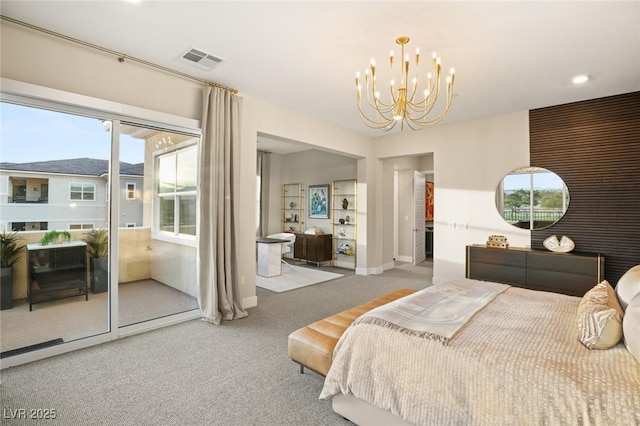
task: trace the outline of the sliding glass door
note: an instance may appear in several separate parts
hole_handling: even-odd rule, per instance
[[[111,141],[109,120],[1,102],[0,106],[2,119],[0,163],[0,231],[6,237],[12,235],[16,240],[19,258],[9,269],[12,274],[2,279],[3,308],[0,312],[1,336],[0,345],[3,358],[21,353],[109,332],[109,289],[107,283],[108,267],[93,256],[108,252],[108,193]]]
[[[168,317],[197,311],[196,293],[196,218],[198,198],[197,174],[199,138],[197,132],[90,110],[13,97],[6,103],[3,95],[0,162],[0,244],[15,239],[18,260],[2,271],[2,309],[0,313],[0,353],[7,358],[100,335],[123,335],[130,325],[140,329],[155,327]],[[7,258],[3,249],[3,267]]]
[[[143,127],[130,124],[122,124],[120,132],[120,150],[121,166],[119,190],[124,195],[119,198],[118,218],[119,222],[119,264],[118,273],[119,327],[125,327],[197,309],[196,290],[196,234],[198,147],[198,139],[191,135]]]

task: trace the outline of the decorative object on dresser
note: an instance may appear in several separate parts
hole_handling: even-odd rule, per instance
[[[508,242],[506,237],[501,235],[490,235],[487,240],[486,245],[487,247],[502,248],[508,248],[509,246]]]
[[[469,245],[466,249],[466,278],[493,281],[530,289],[555,292],[581,297],[595,285],[601,282],[604,278],[604,258],[601,254],[578,253],[558,253],[535,249],[514,247],[499,249],[477,245]]]
[[[560,239],[555,235],[546,238],[543,242],[543,246],[549,250],[554,252],[565,253],[571,252],[575,247],[575,243],[568,237],[563,235]]]

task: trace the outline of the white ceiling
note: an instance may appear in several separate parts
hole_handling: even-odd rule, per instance
[[[401,35],[410,36],[409,52],[419,46],[425,58],[434,49],[441,56],[444,69],[456,68],[455,102],[443,124],[640,90],[640,1],[592,1],[403,2],[393,1],[287,1],[143,1],[138,3],[123,1],[1,1],[0,8],[3,15],[236,89],[240,95],[261,99],[373,137],[384,133],[366,128],[360,120],[355,105],[355,71],[363,72],[373,56],[379,65],[386,65],[389,50],[393,49],[400,55],[394,40]],[[227,60],[209,72],[179,62],[177,58],[193,47]],[[585,85],[575,86],[569,80],[578,73],[588,73],[593,79]]]

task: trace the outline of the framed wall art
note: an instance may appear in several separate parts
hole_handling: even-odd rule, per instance
[[[330,188],[329,184],[323,184],[321,185],[309,185],[308,190],[309,214],[309,218],[329,219],[330,203]]]
[[[434,184],[431,182],[425,182],[425,221],[434,221]]]

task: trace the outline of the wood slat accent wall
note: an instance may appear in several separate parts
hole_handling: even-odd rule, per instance
[[[632,266],[640,264],[640,91],[626,94],[539,109],[530,111],[530,161],[532,166],[540,166],[553,171],[563,178],[569,189],[570,203],[566,215],[556,224],[544,230],[531,231],[531,247],[543,249],[542,242],[548,235],[568,235],[576,244],[576,251],[599,253],[605,256],[605,277],[614,287],[622,275]]]

